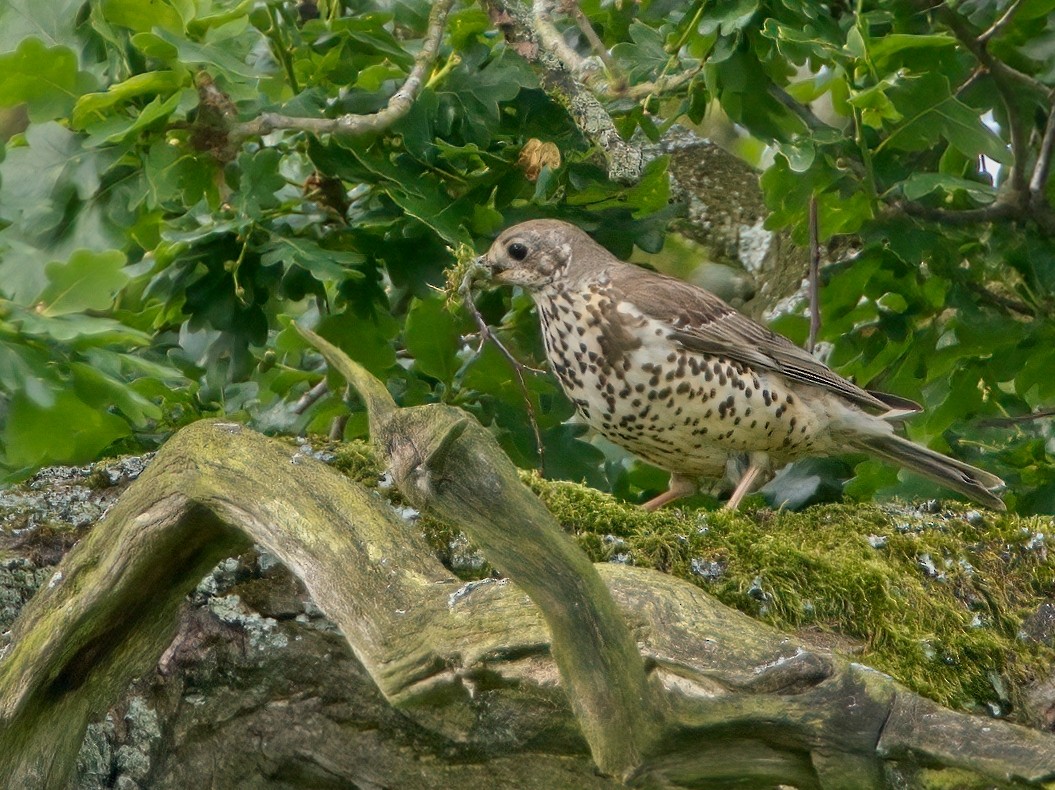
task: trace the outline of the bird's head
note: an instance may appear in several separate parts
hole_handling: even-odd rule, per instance
[[[495,282],[521,286],[529,291],[540,290],[559,280],[567,279],[593,262],[601,262],[608,253],[579,228],[568,223],[556,220],[533,220],[510,227],[501,233],[485,255],[477,260],[489,273]]]

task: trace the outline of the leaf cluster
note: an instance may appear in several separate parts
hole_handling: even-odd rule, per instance
[[[439,401],[460,405],[491,425],[516,463],[637,497],[664,486],[662,475],[588,439],[550,375],[528,375],[522,390],[505,356],[480,342],[470,317],[445,305],[441,290],[456,249],[483,249],[502,227],[547,215],[577,222],[619,256],[658,251],[674,214],[665,156],[653,159],[634,185],[609,181],[604,142],[577,121],[548,68],[528,59],[494,3],[455,6],[446,20],[437,57],[407,113],[386,128],[359,135],[315,134],[288,124],[259,135],[241,132],[266,115],[310,120],[376,113],[400,90],[428,36],[430,4],[424,1],[327,0],[296,5],[275,0],[61,0],[48,4],[11,0],[0,11],[0,182],[0,472],[13,478],[45,463],[77,461],[154,440],[186,420],[222,413],[274,432],[328,431],[344,409],[337,381],[321,388],[324,365],[289,325],[304,320],[382,378],[402,405]],[[1016,419],[1049,406],[1055,396],[1051,230],[1021,207],[1030,171],[1041,159],[1055,73],[1051,0],[959,4],[946,14],[902,0],[797,4],[767,0],[621,3],[583,0],[582,16],[604,48],[604,82],[589,84],[625,141],[658,141],[674,123],[723,123],[739,135],[743,152],[766,152],[762,180],[771,228],[807,245],[809,203],[817,202],[821,243],[849,237],[855,254],[825,270],[821,308],[830,363],[859,382],[923,401],[928,413],[909,427],[913,437],[1006,474],[1019,510],[1037,513],[1055,508],[1051,421]],[[523,294],[485,293],[476,304],[499,338],[528,365],[542,366],[536,323]],[[862,498],[898,485],[893,470],[863,461],[847,487]],[[592,44],[567,17],[553,20],[572,49],[586,56]],[[776,328],[801,341],[807,317],[794,312],[777,317]],[[522,152],[542,147],[560,154],[528,169]],[[366,418],[354,411],[344,433],[362,436]],[[1018,208],[993,223],[984,211],[1006,205]],[[527,406],[539,425],[541,460]]]

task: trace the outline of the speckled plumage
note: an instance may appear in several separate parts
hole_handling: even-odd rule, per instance
[[[649,504],[658,506],[694,490],[696,478],[724,477],[729,460],[745,456],[751,463],[731,502],[734,507],[760,474],[801,456],[861,449],[911,467],[994,508],[1003,504],[990,490],[1003,484],[998,478],[894,435],[890,419],[919,409],[913,402],[863,389],[838,375],[796,345],[751,320],[709,292],[686,283],[619,261],[575,226],[554,220],[537,220],[506,229],[482,260],[497,281],[521,285],[536,301],[549,360],[565,391],[588,423],[614,443],[673,473],[671,491]]]

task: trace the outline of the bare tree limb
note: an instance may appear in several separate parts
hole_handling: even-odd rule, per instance
[[[551,17],[552,6],[550,0],[534,0],[532,14],[533,26],[543,49],[552,53],[576,80],[583,82],[596,93],[611,97],[628,97],[639,101],[651,95],[671,92],[690,82],[702,70],[702,65],[676,74],[662,74],[653,81],[629,85],[627,79],[575,1],[571,0],[569,12],[605,68],[612,82],[608,83],[601,79],[599,73],[591,63],[568,45],[553,23]]]
[[[325,377],[301,396],[294,405],[292,409],[293,413],[298,415],[302,414],[323,396],[328,392],[328,385]]]
[[[990,290],[983,285],[978,283],[968,282],[967,286],[986,300],[993,304],[1010,311],[1029,317],[1037,317],[1037,311],[1022,301],[1008,297]]]
[[[900,201],[894,205],[907,214],[921,218],[953,225],[965,225],[977,222],[989,222],[1012,219],[1022,219],[1021,207],[1006,201],[999,200],[990,205],[978,208],[959,210],[952,210],[927,206],[914,201]]]
[[[574,79],[588,83],[595,80],[597,72],[581,55],[568,45],[563,36],[553,23],[551,17],[551,0],[533,0],[532,9],[533,26],[541,47],[555,56]]]
[[[962,769],[968,786],[1042,784],[1055,778],[1055,737],[987,717],[957,714],[910,692],[887,675],[817,650],[720,604],[696,586],[646,569],[608,564],[593,565],[526,486],[489,432],[460,410],[436,404],[402,409],[374,397],[384,386],[326,347],[331,364],[367,385],[375,443],[407,500],[463,528],[511,581],[462,584],[432,556],[421,534],[381,499],[296,449],[228,422],[204,421],[182,429],[161,449],[147,470],[70,553],[22,612],[0,663],[0,770],[7,787],[67,788],[89,719],[101,716],[134,677],[149,674],[172,641],[177,613],[187,594],[216,561],[261,544],[302,581],[315,602],[331,619],[385,699],[426,731],[486,753],[495,721],[529,760],[541,728],[569,741],[554,748],[578,749],[580,732],[600,771],[634,787],[771,786],[889,788],[892,763]]]
[[[250,137],[263,135],[282,129],[303,131],[315,134],[332,134],[355,136],[384,130],[409,112],[437,58],[447,17],[454,0],[435,0],[432,6],[425,36],[410,73],[401,87],[392,95],[386,107],[374,113],[366,115],[350,113],[332,119],[295,117],[274,113],[264,113],[252,120],[233,126],[230,133],[231,138],[236,141]]]

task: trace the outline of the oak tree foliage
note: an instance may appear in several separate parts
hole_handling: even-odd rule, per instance
[[[842,237],[846,254],[822,271],[822,334],[832,366],[861,383],[921,401],[927,411],[907,426],[912,437],[1004,475],[1019,512],[1055,511],[1055,444],[1046,411],[1055,401],[1055,192],[1049,166],[1055,139],[1055,1],[865,2],[591,0],[541,9],[494,2],[453,4],[409,109],[393,121],[347,134],[298,122],[383,112],[422,57],[437,15],[426,0],[9,0],[0,6],[0,359],[0,470],[11,480],[47,463],[74,462],[147,445],[200,416],[229,415],[267,431],[326,432],[343,409],[339,381],[315,401],[324,364],[290,326],[303,320],[382,378],[402,405],[440,401],[463,407],[493,429],[518,465],[535,466],[539,459],[523,393],[507,360],[490,344],[480,347],[473,320],[438,293],[459,244],[483,249],[503,226],[538,216],[576,221],[619,256],[660,250],[669,222],[685,208],[672,197],[665,156],[651,159],[633,179],[613,179],[606,139],[583,122],[566,88],[591,98],[636,150],[660,140],[671,126],[726,118],[740,137],[739,151],[759,164],[771,228],[807,245],[811,200],[816,201],[821,243]],[[542,438],[546,472],[637,497],[664,485],[658,473],[592,445],[551,376],[527,374],[524,385]],[[510,349],[529,364],[541,365],[537,329],[525,296],[491,291],[477,298],[482,313]],[[933,491],[876,462],[851,458],[850,496]],[[776,318],[775,328],[802,342],[809,319],[799,303]],[[559,151],[529,168],[522,154],[535,140]],[[561,64],[542,34],[549,29],[579,62]],[[355,413],[345,435],[363,435],[366,418]]]

